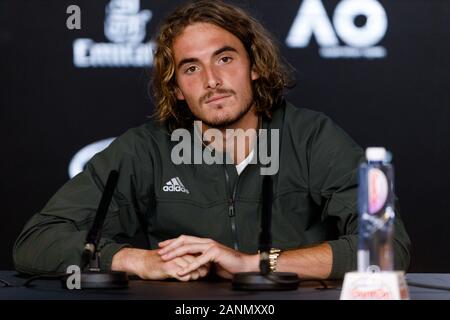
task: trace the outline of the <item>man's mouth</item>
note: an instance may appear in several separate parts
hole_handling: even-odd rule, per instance
[[[231,95],[227,94],[229,95],[217,95],[210,98],[205,101],[205,104],[209,104],[210,103],[220,101],[231,96]]]

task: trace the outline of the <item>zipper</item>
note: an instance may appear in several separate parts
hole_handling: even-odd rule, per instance
[[[234,248],[235,250],[239,250],[237,234],[236,226],[235,207],[235,198],[237,187],[239,180],[239,175],[235,184],[234,184],[232,193],[229,195],[228,204],[228,212],[230,219],[232,235],[234,244]],[[229,194],[229,189],[230,181],[228,173],[226,169],[226,166],[224,165],[225,176],[227,185],[227,191]]]

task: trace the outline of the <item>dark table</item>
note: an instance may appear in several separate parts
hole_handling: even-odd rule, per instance
[[[20,286],[27,280],[12,271],[0,271],[0,278],[10,283],[14,287],[0,287],[0,300],[76,300],[80,299],[85,300],[338,300],[340,295],[341,282],[327,281],[328,289],[324,289],[320,282],[310,281],[303,281],[298,289],[293,291],[266,292],[244,292],[232,290],[230,282],[214,279],[189,282],[167,281],[155,281],[131,280],[128,289],[105,290],[67,290],[62,288],[59,280],[37,280],[29,287]],[[406,276],[408,283],[450,287],[450,274],[412,273]],[[426,288],[409,285],[411,300],[450,300],[450,291]]]

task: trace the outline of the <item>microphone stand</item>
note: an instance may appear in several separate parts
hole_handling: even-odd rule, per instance
[[[272,243],[271,234],[272,199],[273,197],[272,180],[269,175],[265,175],[263,179],[262,194],[262,206],[261,229],[259,239],[260,265],[260,272],[244,272],[235,274],[232,281],[232,287],[236,290],[249,290],[253,291],[262,290],[293,290],[297,289],[300,281],[296,273],[286,272],[271,272],[270,267],[270,260],[269,256]]]
[[[87,234],[85,246],[81,259],[81,263],[80,267],[81,271],[81,280],[80,278],[81,289],[101,289],[124,288],[128,287],[128,276],[126,272],[116,271],[101,271],[100,266],[100,256],[98,246],[101,236],[103,226],[118,179],[119,175],[118,171],[112,170],[109,175],[99,204],[94,221],[93,225]],[[66,287],[66,283],[63,278],[63,286]],[[87,268],[87,271],[82,271]]]

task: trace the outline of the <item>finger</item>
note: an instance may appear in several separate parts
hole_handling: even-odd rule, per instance
[[[187,254],[185,255],[182,256],[182,257],[188,264],[192,263],[195,259],[195,257],[191,255]]]
[[[195,261],[191,263],[186,267],[176,273],[180,276],[183,276],[197,269],[201,266],[214,261],[214,256],[212,252],[210,251],[206,251],[205,253],[195,258]]]
[[[201,267],[197,269],[198,273],[199,273],[200,277],[205,277],[209,272],[209,268],[205,267],[206,266],[201,266]]]
[[[189,236],[182,235],[175,239],[170,239],[173,240],[169,243],[163,245],[165,246],[157,252],[161,255],[162,255],[184,244],[201,243],[207,243],[212,241],[211,239],[207,239],[190,236]]]
[[[172,243],[177,240],[182,239],[196,238],[197,237],[193,237],[184,235],[181,235],[176,238],[168,239],[160,242],[157,244],[161,247],[164,247]],[[202,238],[197,238],[200,239]]]
[[[181,276],[180,276],[177,274],[173,275],[173,277],[181,281],[185,281],[196,280],[201,277],[199,270],[195,270],[185,275]]]
[[[161,255],[165,253],[173,248],[175,248],[183,244],[187,236],[182,235],[176,238],[167,240],[161,243],[162,247],[158,252]]]
[[[175,260],[174,258],[174,263],[181,268],[186,268],[191,262],[187,260],[184,258],[176,258]]]
[[[192,272],[182,276],[178,276],[178,272],[189,265],[189,264],[195,260],[195,257],[188,255],[184,255],[186,256],[176,258],[169,262],[167,262],[173,265],[168,269],[172,271],[168,271],[169,276],[170,276],[177,279],[181,281],[187,281],[191,280],[191,274],[192,274],[198,271],[196,269]],[[196,279],[201,276],[199,272],[198,277],[196,276],[195,275]]]
[[[193,271],[197,271],[199,275],[199,278],[202,277],[206,276],[209,273],[210,263],[208,263],[206,264],[201,266],[197,269]],[[182,258],[186,261],[187,265],[195,261],[196,258],[194,256],[188,255],[184,255]],[[191,273],[192,275],[192,271]]]
[[[207,244],[203,244],[197,243],[195,244],[185,244],[179,247],[172,250],[161,256],[161,259],[165,261],[173,259],[177,257],[186,255],[187,254],[195,254],[202,253],[209,249],[211,245]]]
[[[168,239],[164,241],[159,242],[158,245],[163,248],[175,242],[175,241],[179,242],[184,240],[187,236],[183,235],[181,235],[176,238]]]
[[[183,245],[184,241],[184,239],[176,238],[177,239],[172,239],[169,241],[163,244],[162,243],[161,249],[158,250],[158,254],[161,255],[162,255],[173,249]]]
[[[184,268],[188,266],[189,266],[189,262],[186,260],[182,258],[176,258],[176,259],[163,263],[162,268],[163,272],[169,277],[178,279],[179,277],[177,273]]]
[[[175,276],[173,277],[181,281],[186,282],[191,280],[191,276],[192,275],[188,274],[184,276],[173,275]]]
[[[192,280],[197,280],[200,276],[200,275],[198,270],[195,270],[190,273],[191,279]]]
[[[158,245],[159,247],[163,247],[166,246],[171,243],[175,240],[177,239],[175,237],[174,239],[170,239],[163,241],[159,242]]]

